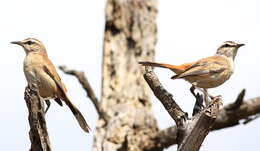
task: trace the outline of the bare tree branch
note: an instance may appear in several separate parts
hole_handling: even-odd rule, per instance
[[[159,80],[153,71],[151,67],[147,66],[146,65],[144,77],[150,87],[153,91],[156,97],[159,99],[176,123],[177,127],[175,134],[177,137],[178,147],[178,151],[198,151],[202,143],[210,130],[210,128],[216,119],[219,112],[219,107],[222,102],[220,97],[215,97],[211,103],[204,109],[199,113],[198,113],[191,119],[187,119],[187,114],[181,110],[181,109],[173,99],[171,94],[166,91],[161,84]],[[202,102],[202,98],[199,94],[197,100],[198,102]],[[158,146],[156,148],[158,151]],[[152,149],[155,150],[155,148]]]
[[[90,99],[94,105],[99,116],[100,117],[104,119],[106,122],[108,118],[108,115],[105,114],[105,113],[100,106],[99,102],[94,92],[85,75],[84,72],[71,69],[69,69],[65,66],[59,66],[59,69],[63,71],[66,74],[72,75],[76,77],[82,86],[85,91],[86,91],[87,95]]]
[[[234,110],[230,110],[229,106],[233,104],[235,103],[233,103],[229,104],[223,107],[220,111],[217,118],[214,123],[211,129],[211,131],[230,127],[238,125],[240,125],[239,121],[245,119],[246,121],[251,119],[253,120],[257,118],[260,113],[260,96],[256,98],[250,99],[243,102],[238,108]],[[155,144],[148,149],[147,150],[151,151],[155,149],[159,149],[166,148],[172,145],[177,144],[177,127],[173,126],[160,131],[154,139]],[[243,91],[238,95],[240,96],[245,92]],[[249,117],[254,116],[256,117],[251,118]],[[235,102],[238,100],[237,98]]]
[[[37,89],[34,87],[31,88],[27,87],[26,87],[24,95],[25,102],[26,102],[29,114],[29,118],[28,116],[30,127],[30,132],[29,132],[31,143],[31,147],[30,151],[51,151],[51,147],[49,139],[48,134],[47,128],[45,120],[44,103],[39,96],[38,93]]]
[[[234,110],[227,110],[225,106],[220,112],[219,115],[212,128],[212,130],[216,130],[229,127],[230,127],[241,124],[239,122],[239,121],[245,119],[246,119],[249,117],[260,113],[260,97],[256,97],[258,98],[250,99],[248,100],[243,102],[240,106],[240,107]]]
[[[244,88],[239,94],[237,98],[234,102],[235,103],[232,103],[227,106],[225,106],[225,110],[235,110],[239,108],[243,102],[246,90]]]
[[[178,140],[178,151],[198,151],[200,148],[202,143],[210,130],[210,128],[213,124],[216,119],[219,112],[219,108],[221,104],[222,106],[222,101],[220,97],[215,97],[210,103],[207,107],[198,114],[195,115],[191,120],[186,122],[184,129],[182,128],[178,133],[185,133],[182,136],[181,140]],[[179,139],[179,135],[178,138]]]
[[[182,110],[175,101],[172,97],[172,95],[165,90],[161,84],[157,76],[155,75],[150,66],[145,66],[145,71],[144,77],[150,87],[153,91],[155,95],[161,102],[170,115],[174,120],[175,121],[177,126],[180,126],[184,124],[184,122],[187,118],[187,114],[184,112]]]

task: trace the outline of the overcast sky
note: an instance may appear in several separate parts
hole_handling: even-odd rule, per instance
[[[10,45],[10,41],[21,40],[30,37],[38,38],[45,44],[50,58],[56,66],[64,64],[73,69],[84,70],[96,93],[100,98],[102,49],[104,24],[104,16],[105,0],[94,1],[78,0],[74,1],[54,0],[9,0],[0,2],[0,49],[2,53],[0,61],[2,66],[0,82],[0,96],[1,100],[0,115],[1,124],[0,129],[0,150],[28,150],[30,146],[28,134],[29,130],[27,109],[23,97],[24,89],[27,83],[23,73],[23,59],[25,54],[21,47]],[[235,72],[229,81],[217,88],[210,90],[212,94],[217,95],[222,94],[224,104],[231,103],[243,88],[247,89],[246,98],[252,98],[260,95],[259,79],[260,75],[259,67],[260,49],[260,13],[259,8],[260,2],[256,0],[245,1],[241,0],[220,0],[216,1],[200,0],[195,1],[191,0],[180,1],[174,0],[160,0],[159,4],[158,25],[158,42],[156,48],[156,60],[160,62],[179,64],[196,60],[202,57],[213,55],[220,44],[225,41],[230,40],[247,44],[239,50],[235,63]],[[69,95],[84,115],[93,130],[90,134],[84,134],[67,107],[62,108],[53,103],[46,116],[47,124],[53,151],[67,151],[74,150],[81,151],[90,150],[92,143],[97,114],[89,100],[85,97],[85,93],[75,78],[64,74],[59,71],[61,77],[68,88]],[[237,150],[235,151],[257,150],[260,134],[259,130],[260,120],[258,119],[248,124],[210,133],[206,138],[201,149],[202,151]],[[174,97],[184,110],[190,113],[194,104],[192,96],[189,91],[190,84],[182,80],[171,81],[170,78],[173,74],[169,71],[164,69],[155,69],[164,86],[173,93]],[[160,102],[153,97],[153,111],[161,129],[166,128],[174,124],[168,113],[164,110]]]

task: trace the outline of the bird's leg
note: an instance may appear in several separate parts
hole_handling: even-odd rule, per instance
[[[46,110],[45,111],[45,115],[50,107],[51,103],[49,100],[45,100],[45,102],[47,106]]]
[[[194,91],[195,91],[195,86],[193,84],[192,87],[191,86],[190,91],[195,98],[197,97],[197,96]]]
[[[192,87],[191,86],[190,91],[192,94],[196,99],[196,105],[200,107],[199,108],[205,107],[203,105],[203,101],[199,101],[201,100],[201,97],[199,93],[195,94],[195,88],[196,88],[193,84]]]
[[[209,97],[213,97],[214,96],[210,96],[207,90],[208,89],[203,89],[204,101],[206,106],[210,105],[209,104]]]
[[[63,106],[62,101],[58,98],[53,99],[61,106]]]
[[[206,89],[204,89],[196,87],[196,89],[200,90],[205,96],[205,97],[209,97],[211,99],[215,98],[215,97],[209,94]]]
[[[192,116],[196,115],[198,113],[204,108],[205,108],[203,104],[203,95],[199,93],[197,93],[195,105],[194,104]]]

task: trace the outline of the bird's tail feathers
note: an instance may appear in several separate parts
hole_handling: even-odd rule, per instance
[[[146,61],[142,62],[144,61],[140,61],[139,64],[146,66],[160,67],[164,68],[173,69],[171,68],[176,68],[176,66],[168,64],[160,63]]]
[[[169,69],[177,74],[182,73],[185,69],[187,65],[183,65],[179,66],[168,64],[163,63],[149,62],[148,61],[142,62],[142,61],[138,63],[145,66],[149,66],[158,67],[165,68]]]
[[[77,120],[80,126],[84,131],[88,133],[90,130],[90,128],[87,123],[80,111],[77,109],[75,105],[73,105],[71,101],[67,99],[66,102],[66,103],[70,109]]]

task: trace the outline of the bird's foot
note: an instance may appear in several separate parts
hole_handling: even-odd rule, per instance
[[[51,104],[49,100],[45,100],[45,102],[47,106],[47,107],[44,112],[46,113],[44,114],[46,114],[50,107],[50,103]]]

